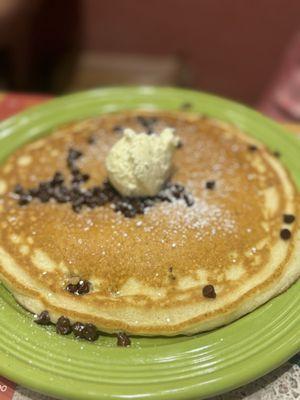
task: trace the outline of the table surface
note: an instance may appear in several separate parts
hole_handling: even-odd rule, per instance
[[[239,400],[243,399],[248,400],[300,400],[300,353],[280,367],[256,381],[228,393],[211,398],[211,400]],[[47,96],[7,93],[0,93],[0,120],[8,117],[28,107],[48,100],[51,96]],[[0,377],[0,400],[51,400],[50,397],[38,394],[19,386],[14,383],[9,381],[3,377]],[[294,132],[300,138],[300,125],[294,124],[286,124],[287,128]]]

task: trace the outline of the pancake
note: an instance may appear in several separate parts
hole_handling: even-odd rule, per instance
[[[290,176],[277,157],[261,144],[232,126],[217,120],[184,112],[150,111],[129,111],[117,114],[108,114],[59,128],[50,135],[20,148],[6,160],[0,171],[0,278],[22,306],[37,315],[47,309],[54,324],[62,314],[73,322],[93,323],[102,331],[112,333],[122,331],[140,336],[191,334],[212,329],[228,323],[248,313],[288,288],[300,276],[300,235],[298,221],[298,194]],[[174,127],[183,145],[176,151],[171,182],[181,184],[185,194],[150,202],[143,212],[127,215],[122,208],[116,209],[114,202],[88,206],[82,201],[52,200],[41,188],[38,197],[35,190],[43,182],[52,187],[54,173],[58,182],[62,176],[66,186],[71,185],[71,167],[81,171],[80,189],[84,192],[101,186],[106,179],[105,158],[110,148],[121,136],[123,127],[129,127],[137,131],[161,132],[165,127]],[[32,190],[30,199],[19,194],[23,189]]]

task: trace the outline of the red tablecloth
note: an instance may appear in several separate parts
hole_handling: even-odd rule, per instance
[[[2,120],[25,109],[29,107],[48,100],[52,97],[51,96],[39,95],[31,94],[7,93],[0,92],[0,120]]]

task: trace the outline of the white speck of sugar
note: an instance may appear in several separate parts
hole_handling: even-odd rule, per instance
[[[142,221],[137,221],[136,226],[138,226],[138,227],[142,225]]]
[[[255,179],[256,175],[254,174],[248,174],[247,177],[248,180],[250,181]]]
[[[252,246],[251,251],[254,255],[257,251],[258,250],[254,247],[253,248]]]

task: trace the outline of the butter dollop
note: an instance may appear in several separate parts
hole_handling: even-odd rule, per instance
[[[179,142],[179,138],[175,136],[173,128],[166,128],[159,134],[136,133],[133,129],[126,128],[122,137],[110,150],[106,159],[106,166],[109,180],[116,190],[124,196],[134,197],[147,196],[153,196],[158,193],[169,176],[171,171],[172,159],[175,150]]]

